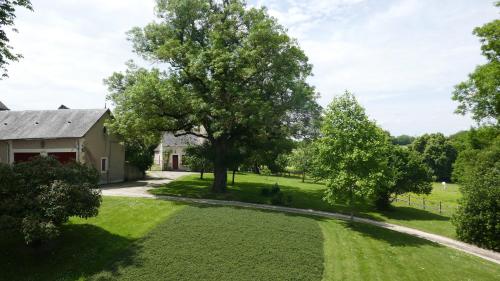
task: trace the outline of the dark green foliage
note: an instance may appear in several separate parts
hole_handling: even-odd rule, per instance
[[[12,46],[9,45],[9,39],[6,32],[8,26],[13,26],[16,17],[15,13],[17,7],[23,7],[29,10],[32,10],[32,6],[30,0],[2,0],[0,3],[0,73],[1,73],[0,77],[7,77],[7,70],[6,68],[10,61],[17,61],[23,56],[12,52],[13,50]],[[17,32],[17,29],[11,28],[12,31]]]
[[[191,171],[195,171],[200,172],[200,179],[203,179],[203,174],[213,170],[213,163],[211,159],[213,159],[213,152],[211,151],[209,146],[205,145],[201,145],[199,146],[193,146],[189,147],[185,150],[186,154],[183,158],[183,162],[185,166],[189,167]]]
[[[396,137],[391,137],[391,139],[392,143],[396,145],[400,145],[405,146],[411,144],[415,139],[416,138],[411,136],[405,135],[401,135]]]
[[[0,165],[0,206],[0,230],[7,232],[21,233],[26,243],[36,245],[43,241],[59,236],[59,227],[72,216],[78,216],[84,218],[96,216],[101,202],[101,198],[98,186],[99,174],[95,169],[78,163],[63,165],[51,157],[38,157],[29,162],[17,163],[12,166]]]
[[[127,141],[125,144],[125,158],[126,162],[134,166],[139,169],[143,173],[151,167],[153,163],[155,145],[148,145],[143,143],[139,141]]]
[[[453,218],[453,222],[456,226],[457,231],[457,235],[461,240],[498,251],[500,250],[500,142],[500,130],[496,129],[497,134],[495,139],[491,140],[489,146],[483,147],[486,143],[484,137],[482,145],[476,148],[471,144],[471,148],[461,152],[455,165],[456,170],[454,174],[461,186],[461,190],[463,197],[459,202],[459,207]],[[490,127],[488,131],[493,130]],[[470,140],[474,140],[473,136]]]
[[[456,111],[461,114],[472,113],[472,117],[478,122],[488,122],[490,121],[498,123],[500,119],[500,25],[500,20],[496,19],[480,27],[475,28],[473,33],[480,38],[482,53],[488,61],[486,64],[477,66],[474,72],[469,75],[469,79],[455,86],[452,99],[460,103]]]
[[[452,167],[457,155],[456,149],[448,139],[442,133],[437,133],[435,134],[426,134],[417,138],[412,144],[410,148],[423,156],[425,164],[432,170],[433,175],[437,181],[444,181],[451,182]]]
[[[419,154],[404,147],[397,146],[393,146],[389,156],[389,168],[392,170],[393,180],[388,186],[381,185],[376,188],[375,197],[375,204],[379,210],[388,208],[391,202],[391,196],[403,194],[409,192],[420,194],[430,194],[432,187],[431,183],[432,179],[432,175],[431,171],[424,163],[424,159]]]
[[[269,196],[270,192],[269,188],[263,187],[265,188],[261,188],[260,191],[260,193],[261,195],[266,197]]]
[[[272,195],[279,193],[281,191],[278,184],[276,182],[271,189],[270,192],[271,196]]]
[[[130,63],[126,73],[114,73],[106,82],[110,92],[109,98],[116,105],[113,129],[123,135],[145,136],[154,141],[164,131],[179,132],[205,138],[213,151],[214,180],[213,192],[225,192],[227,184],[227,169],[233,165],[230,153],[242,147],[247,148],[264,143],[280,142],[293,136],[300,137],[307,133],[309,125],[321,111],[317,103],[315,90],[306,82],[312,70],[307,57],[297,44],[265,9],[247,8],[245,1],[174,0],[166,1],[158,0],[156,12],[159,19],[143,28],[135,27],[128,33],[135,52],[147,60],[163,64],[167,70],[154,69],[150,70],[139,68]],[[207,134],[197,133],[192,129],[202,125]]]

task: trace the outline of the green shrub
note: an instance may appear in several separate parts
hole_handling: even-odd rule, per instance
[[[270,192],[271,195],[274,195],[280,192],[280,189],[278,184],[276,182],[271,189]]]
[[[98,187],[99,174],[95,169],[78,163],[63,165],[51,157],[37,157],[31,161],[10,165],[0,165],[0,209],[0,231],[22,234],[26,244],[37,245],[44,241],[58,236],[60,227],[64,223],[72,216],[87,218],[97,215],[101,200],[101,196]]]
[[[270,195],[270,190],[268,188],[264,187],[265,188],[261,188],[260,191],[260,192],[262,196],[266,196],[266,197]]]
[[[283,193],[284,192],[279,192],[275,194],[271,197],[271,204],[274,205],[284,205],[285,203],[285,197]]]

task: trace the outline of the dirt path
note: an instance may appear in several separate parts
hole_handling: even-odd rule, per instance
[[[149,175],[149,178],[143,181],[112,185],[102,188],[102,194],[106,196],[118,196],[137,197],[156,198],[156,199],[190,203],[224,206],[232,206],[291,213],[317,216],[345,220],[350,220],[349,216],[343,214],[306,209],[302,209],[278,206],[262,204],[257,204],[234,201],[230,201],[207,199],[200,199],[170,196],[155,196],[146,191],[156,186],[167,183],[189,173],[183,172],[158,172]],[[480,248],[476,246],[462,242],[446,237],[426,232],[411,228],[364,218],[354,217],[354,221],[373,225],[421,238],[480,257],[495,263],[500,264],[500,253]]]

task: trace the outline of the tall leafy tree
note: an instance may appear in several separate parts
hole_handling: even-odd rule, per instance
[[[289,165],[293,167],[296,171],[300,171],[302,174],[302,182],[304,182],[306,175],[312,171],[314,167],[315,148],[312,142],[305,141],[300,143],[297,148],[293,149],[289,156],[288,161]]]
[[[151,139],[157,139],[162,131],[174,131],[177,135],[190,134],[205,138],[215,153],[211,160],[214,165],[214,175],[213,192],[224,192],[227,185],[228,152],[233,151],[236,145],[248,143],[256,136],[267,135],[269,139],[301,135],[319,108],[315,100],[316,96],[313,88],[305,82],[311,73],[311,67],[305,54],[299,47],[297,41],[288,36],[285,29],[266,13],[266,9],[248,8],[242,0],[211,1],[207,0],[157,0],[156,12],[159,20],[141,28],[136,27],[128,33],[135,52],[147,60],[164,65],[162,69],[147,70],[130,65],[126,73],[116,73],[106,80],[110,91],[109,98],[116,104],[114,129],[124,134],[149,135]],[[206,134],[200,134],[191,129],[202,124],[206,130]]]
[[[32,6],[30,0],[2,0],[0,3],[0,69],[1,77],[7,77],[7,66],[10,62],[14,61],[18,61],[22,56],[21,54],[17,54],[13,52],[13,47],[9,43],[9,38],[7,37],[6,28],[10,26],[12,31],[17,32],[17,29],[12,27],[14,25],[14,21],[16,17],[15,13],[17,7],[23,7],[29,10],[32,10]]]
[[[425,163],[432,169],[432,172],[436,180],[441,181],[451,181],[452,167],[457,155],[456,150],[451,141],[449,141],[442,133],[437,133],[435,134],[425,134],[417,138],[411,145],[411,149],[421,154],[424,158]]]
[[[392,180],[387,182],[389,184],[377,186],[375,192],[375,204],[378,209],[387,209],[395,196],[409,192],[412,192],[418,194],[429,194],[432,190],[432,171],[424,162],[424,158],[420,154],[399,145],[390,145],[388,158],[389,162],[390,175],[392,176]]]
[[[478,137],[482,139],[482,143],[478,147],[478,143],[471,143],[466,150],[461,152],[455,166],[456,170],[454,174],[460,184],[460,190],[464,197],[459,200],[459,207],[452,220],[456,228],[458,238],[467,242],[498,251],[500,250],[500,207],[500,130],[496,127],[496,135],[492,139],[490,135],[494,128],[489,128],[485,134],[471,138],[471,140]]]
[[[388,135],[372,121],[368,119],[364,109],[350,92],[346,92],[342,95],[335,98],[329,105],[324,116],[321,131],[321,136],[317,143],[318,150],[317,157],[318,172],[314,173],[326,180],[327,188],[325,199],[332,204],[338,201],[347,203],[351,208],[351,218],[353,214],[353,206],[356,201],[364,201],[373,197],[376,189],[379,185],[389,186],[392,179],[389,169],[387,155],[390,141]]]
[[[500,24],[500,20],[497,19],[473,30],[473,34],[480,38],[482,53],[488,61],[487,63],[476,67],[475,71],[469,74],[469,79],[455,86],[452,99],[458,101],[459,105],[456,112],[462,114],[470,112],[473,118],[478,122],[485,122],[492,121],[498,124],[500,119]],[[500,7],[500,2],[496,2],[496,6]]]

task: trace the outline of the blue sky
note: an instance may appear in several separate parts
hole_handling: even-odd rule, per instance
[[[450,97],[454,85],[465,79],[475,66],[484,62],[480,54],[480,44],[471,29],[498,17],[498,11],[490,0],[402,0],[398,1],[364,0],[254,0],[249,2],[250,6],[266,6],[270,14],[278,19],[298,41],[314,66],[310,81],[322,96],[319,101],[324,107],[335,96],[347,89],[355,93],[371,118],[394,135],[405,134],[416,135],[428,132],[441,132],[448,134],[470,127],[473,123],[470,118],[454,114],[455,104]],[[9,67],[10,78],[0,81],[0,100],[13,110],[34,109],[56,109],[61,103],[73,108],[100,108],[104,106],[106,93],[102,80],[115,71],[124,70],[127,59],[138,59],[132,53],[130,44],[126,40],[125,32],[134,26],[143,26],[154,19],[154,1],[140,0],[60,0],[42,1],[32,0],[35,12],[19,11],[16,23],[19,33],[11,35],[12,44],[25,58]]]

